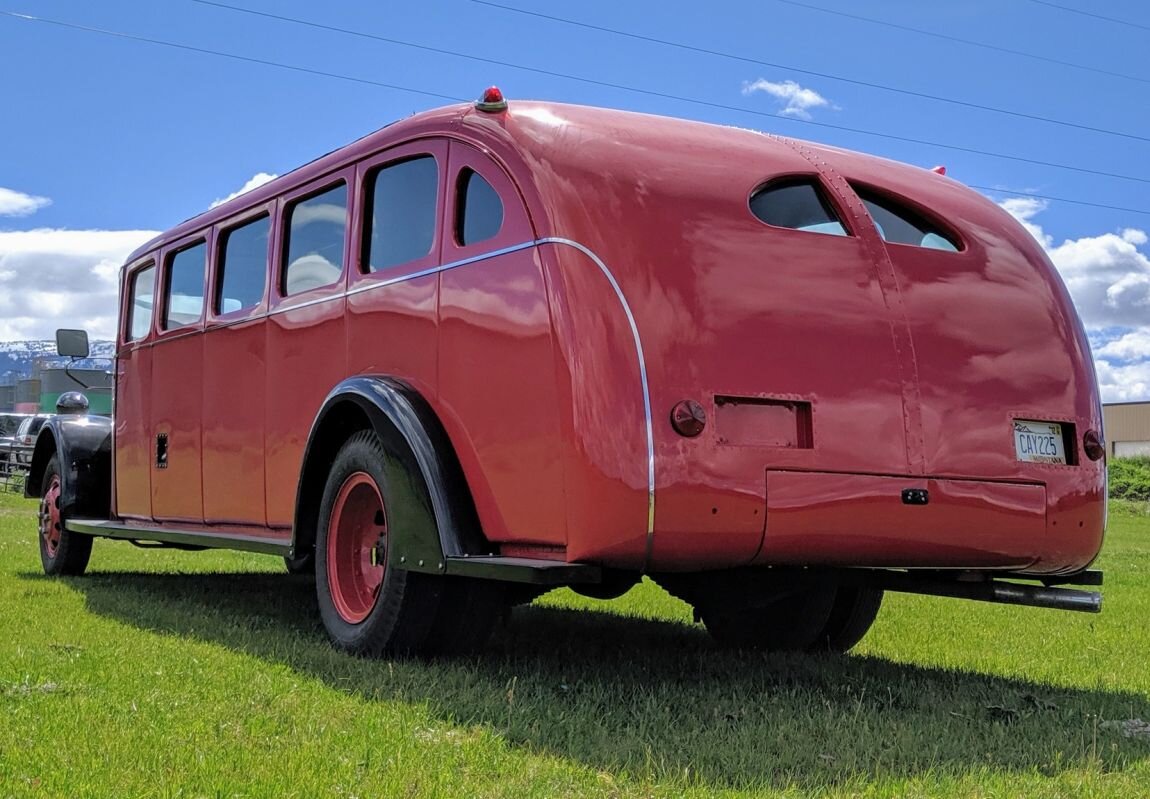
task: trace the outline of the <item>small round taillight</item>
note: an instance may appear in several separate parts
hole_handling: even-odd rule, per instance
[[[1105,457],[1106,451],[1105,442],[1101,434],[1094,430],[1088,430],[1083,437],[1083,451],[1090,460],[1097,461]]]
[[[706,423],[706,414],[702,405],[694,400],[683,400],[676,404],[672,409],[670,416],[672,427],[681,435],[687,437],[695,437],[702,433]]]
[[[508,106],[506,101],[500,89],[496,86],[490,86],[484,92],[481,98],[476,102],[475,106],[478,110],[486,112],[496,112],[506,110]]]

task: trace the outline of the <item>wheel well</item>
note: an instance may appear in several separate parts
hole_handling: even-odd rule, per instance
[[[29,471],[25,479],[25,496],[39,496],[40,487],[47,464],[57,452],[57,443],[54,435],[49,428],[41,435],[37,439]]]
[[[313,434],[301,475],[293,541],[293,552],[296,557],[314,548],[320,506],[329,468],[339,450],[352,434],[373,427],[366,412],[355,401],[345,400],[331,407],[322,419]]]

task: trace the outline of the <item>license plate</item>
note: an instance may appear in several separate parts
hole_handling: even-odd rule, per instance
[[[1027,420],[1014,420],[1014,434],[1017,458],[1019,461],[1040,463],[1067,464],[1061,424]]]

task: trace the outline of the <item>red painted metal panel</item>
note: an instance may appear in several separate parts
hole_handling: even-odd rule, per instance
[[[216,312],[214,298],[220,295],[220,248],[224,246],[224,233],[268,213],[270,220],[268,254],[270,259],[275,238],[277,203],[269,203],[258,209],[256,214],[246,212],[217,226],[210,266],[208,321],[204,335],[203,398],[202,422],[204,517],[207,523],[262,526],[266,523],[264,443],[266,372],[265,319],[269,290],[267,278],[263,297],[254,307],[233,312]]]
[[[534,248],[528,247],[440,273],[439,346],[439,405],[468,479],[487,539],[494,542],[513,541],[564,546],[567,541],[567,523],[559,433],[559,408],[550,310],[542,266]],[[498,165],[476,149],[455,141],[451,146],[442,260],[448,264],[531,242],[535,235],[515,185]],[[503,204],[503,224],[495,237],[461,246],[452,232],[460,201],[456,189],[457,177],[464,168],[477,172],[498,192]]]
[[[304,450],[310,429],[328,392],[347,375],[348,344],[345,317],[348,254],[352,251],[351,225],[345,230],[342,274],[333,284],[305,290],[287,297],[283,297],[282,272],[288,230],[281,214],[276,240],[273,274],[276,278],[273,284],[265,328],[266,339],[265,434],[264,443],[266,508],[267,522],[271,527],[291,527]],[[281,208],[286,210],[292,202],[324,190],[342,180],[348,187],[349,202],[353,202],[353,170],[346,169],[317,180],[286,195]]]
[[[1025,569],[1043,557],[1046,522],[1046,490],[1041,485],[808,472],[771,471],[767,473],[767,527],[760,563],[892,567],[948,567]],[[907,488],[925,488],[929,493],[929,505],[907,505],[900,494]]]
[[[204,333],[203,396],[203,471],[204,517],[207,522],[258,525],[265,524],[265,470],[264,463],[265,383],[266,361],[264,319],[256,319],[214,328]]]
[[[114,433],[115,511],[121,518],[151,519],[151,474],[153,454],[150,439],[149,401],[151,389],[151,350],[149,346],[130,345],[121,347],[116,362]]]
[[[151,449],[152,470],[151,485],[153,517],[158,520],[203,521],[201,420],[203,381],[203,337],[200,331],[181,332],[169,338],[157,340],[152,350],[149,445]],[[167,436],[167,464],[165,468],[157,468],[155,461],[156,438],[160,436]]]

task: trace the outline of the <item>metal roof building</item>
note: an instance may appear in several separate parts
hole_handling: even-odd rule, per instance
[[[1150,457],[1150,401],[1103,404],[1104,429],[1110,456],[1119,458],[1142,455]]]

